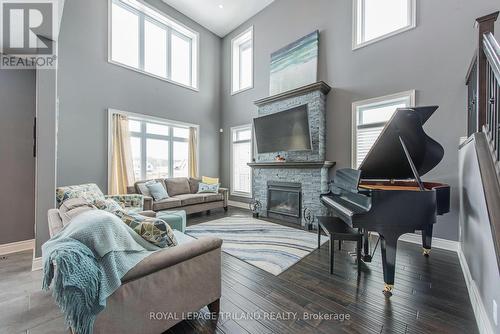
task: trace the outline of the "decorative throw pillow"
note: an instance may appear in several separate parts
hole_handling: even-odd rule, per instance
[[[215,178],[203,176],[201,182],[210,185],[214,185],[219,184],[219,178]]]
[[[162,184],[158,182],[153,182],[149,183],[149,181],[146,185],[155,201],[159,201],[164,199],[169,198],[169,196],[166,190]]]
[[[102,200],[99,199],[94,201],[94,204],[98,209],[106,211],[111,213],[115,213],[117,211],[123,211],[124,207],[119,203],[116,201],[112,199],[108,199]]]
[[[199,184],[198,193],[218,193],[219,191],[220,184],[207,184],[202,182]]]
[[[144,239],[149,242],[161,248],[177,246],[177,241],[171,227],[164,221],[160,219],[142,216],[137,214],[129,213],[123,211],[119,211],[114,213],[126,224],[130,227]]]

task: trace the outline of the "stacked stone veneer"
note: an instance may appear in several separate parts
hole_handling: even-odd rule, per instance
[[[318,86],[315,90],[304,92],[298,91],[296,96],[287,94],[283,99],[272,99],[268,102],[262,103],[258,101],[256,103],[259,107],[258,115],[263,116],[287,110],[302,105],[307,105],[312,147],[312,151],[300,151],[257,154],[256,161],[261,163],[274,161],[277,154],[285,157],[287,162],[324,162],[326,151],[326,95],[330,89],[324,90],[325,86]],[[262,202],[261,216],[267,216],[267,181],[296,182],[302,184],[302,227],[306,225],[303,214],[305,208],[311,209],[314,216],[327,214],[326,209],[320,202],[320,194],[328,191],[328,167],[322,167],[308,168],[266,167],[255,166],[253,170],[253,198]]]

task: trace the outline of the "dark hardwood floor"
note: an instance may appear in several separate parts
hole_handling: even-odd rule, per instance
[[[183,321],[166,333],[377,333],[478,333],[475,320],[457,255],[452,252],[434,249],[430,258],[422,257],[419,245],[399,242],[394,296],[388,300],[381,293],[383,285],[380,251],[376,253],[372,263],[363,266],[358,276],[354,259],[347,253],[353,247],[346,241],[343,252],[336,252],[334,276],[328,273],[328,243],[323,246],[277,277],[227,254],[223,253],[221,315],[218,321],[205,320],[203,315],[208,315],[208,308],[201,309],[199,319]],[[66,333],[61,315],[48,293],[40,292],[41,272],[30,272],[32,255],[26,252],[7,256],[0,261],[0,333],[58,334]],[[221,210],[206,214],[193,215],[188,218],[188,226],[228,216],[249,215],[247,210],[232,208],[227,213]],[[332,317],[343,317],[350,320],[326,319]]]

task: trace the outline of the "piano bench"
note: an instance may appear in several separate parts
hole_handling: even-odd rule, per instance
[[[317,216],[318,224],[318,249],[320,248],[321,242],[321,229],[329,237],[330,259],[330,274],[333,274],[334,260],[334,241],[338,239],[339,245],[339,249],[341,249],[341,241],[354,241],[357,243],[356,248],[358,272],[360,269],[362,241],[363,235],[348,225],[340,218],[332,216]]]

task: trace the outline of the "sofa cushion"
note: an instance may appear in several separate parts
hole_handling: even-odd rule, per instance
[[[190,178],[189,179],[190,189],[190,193],[195,194],[198,192],[199,184],[201,181],[200,179]]]
[[[204,196],[204,201],[206,202],[210,202],[223,201],[223,194],[219,193],[215,194],[203,194]]]
[[[191,205],[203,203],[205,202],[205,198],[204,194],[185,194],[183,195],[179,195],[175,196],[175,198],[181,200],[181,202],[182,206],[186,206]]]
[[[158,182],[164,186],[165,186],[163,179],[153,179],[151,180],[137,181],[134,186],[137,193],[145,196],[152,197],[151,193],[149,189],[146,184]]]
[[[170,197],[170,198],[165,199],[160,201],[157,201],[153,202],[153,210],[155,211],[159,211],[166,210],[179,207],[182,205],[180,199]]]
[[[191,190],[190,189],[190,185],[188,179],[189,178],[182,177],[178,178],[175,178],[165,179],[166,188],[168,193],[171,197],[174,196],[185,194],[190,194]]]

